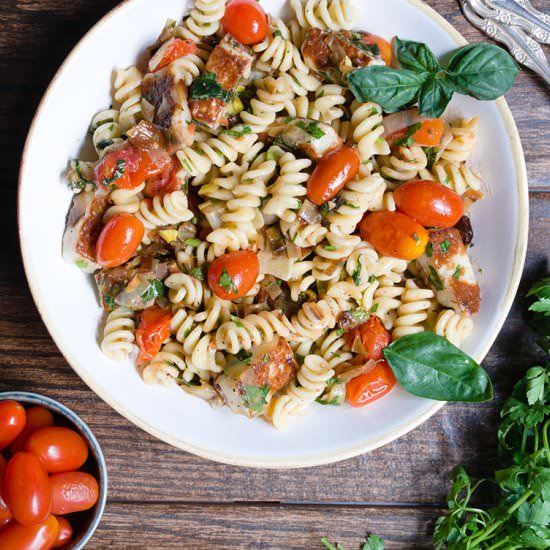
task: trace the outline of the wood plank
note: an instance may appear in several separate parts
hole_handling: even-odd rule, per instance
[[[548,271],[548,236],[550,232],[550,193],[532,193],[530,240],[525,280],[507,323],[484,363],[494,379],[497,399],[494,403],[477,405],[453,404],[446,407],[417,430],[377,451],[337,464],[299,471],[264,471],[225,466],[201,459],[172,448],[143,432],[118,415],[86,388],[60,355],[39,319],[25,284],[19,262],[11,262],[0,270],[0,309],[5,313],[0,320],[0,391],[14,388],[40,392],[61,400],[84,417],[103,444],[111,477],[110,497],[117,500],[225,501],[326,502],[443,503],[448,489],[447,476],[455,464],[464,464],[475,473],[484,473],[494,458],[495,429],[499,404],[523,370],[537,361],[538,357],[532,337],[525,331],[523,295],[529,282]]]
[[[387,550],[431,548],[432,523],[440,512],[435,509],[422,509],[408,510],[397,508],[281,506],[211,505],[167,505],[123,503],[109,503],[102,523],[87,548],[101,549],[113,546],[120,548],[190,548],[194,550],[245,549],[280,550],[322,549],[321,538],[327,537],[333,542],[339,542],[348,550],[358,549],[368,533],[375,533],[384,538]]]

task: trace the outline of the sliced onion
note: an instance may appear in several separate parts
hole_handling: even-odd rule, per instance
[[[351,380],[359,376],[367,373],[371,371],[374,367],[376,365],[376,361],[372,360],[368,360],[366,363],[360,366],[351,368],[351,369],[338,374],[338,380],[345,384]]]
[[[384,132],[383,138],[386,138],[417,123],[427,120],[425,117],[420,116],[416,108],[412,108],[407,110],[385,116],[383,120]]]
[[[317,206],[307,199],[305,199],[302,206],[298,212],[298,217],[303,221],[308,224],[321,223],[322,217],[319,210]]]

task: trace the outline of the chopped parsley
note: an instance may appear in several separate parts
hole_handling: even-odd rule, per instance
[[[393,146],[406,146],[411,147],[414,143],[414,139],[413,137],[416,132],[421,129],[422,123],[419,122],[415,124],[408,127],[405,131],[405,136],[393,142]]]
[[[266,353],[263,358],[263,363],[268,363],[269,361],[269,357],[270,359],[269,353]]]
[[[322,216],[326,216],[329,213],[330,209],[329,203],[323,203],[320,207],[320,212]]]
[[[103,179],[102,185],[106,186],[118,180],[123,176],[125,172],[126,162],[123,158],[116,161],[116,168],[113,173],[112,177]]]
[[[371,313],[373,314],[377,312],[379,307],[379,303],[376,303],[371,307],[370,312]]]
[[[309,134],[315,139],[319,139],[325,136],[325,132],[320,128],[317,121],[307,122],[300,120],[296,121],[296,126],[305,131]]]
[[[360,33],[352,33],[351,42],[358,48],[366,52],[375,56],[380,55],[380,50],[378,44],[370,44],[363,42]]]
[[[86,269],[88,266],[88,262],[84,260],[80,259],[75,262],[76,266],[80,268],[81,269]]]
[[[147,303],[152,301],[159,297],[163,297],[165,293],[165,288],[163,282],[157,279],[149,280],[149,285],[146,290],[142,293],[141,297],[143,302]]]
[[[115,307],[115,298],[112,296],[108,294],[104,294],[103,296],[103,300],[105,304],[109,310],[113,310]]]
[[[372,284],[373,283],[377,280],[377,277],[373,275],[370,275],[368,279],[368,282]]]
[[[221,275],[219,279],[218,283],[222,289],[229,293],[234,292],[238,292],[226,268],[224,267]]]
[[[250,385],[245,385],[245,391],[242,397],[245,404],[248,409],[252,412],[259,414],[263,412],[264,407],[267,403],[267,397],[269,393],[269,387],[266,383],[262,388]]]
[[[353,272],[352,277],[353,281],[356,286],[360,286],[361,282],[361,278],[362,266],[359,258],[357,261],[357,266],[355,271]]]
[[[326,245],[322,248],[328,251],[336,251],[337,249],[337,247],[333,245]]]
[[[201,244],[201,241],[199,239],[193,238],[187,238],[189,239],[185,239],[184,244],[191,247],[196,248]]]
[[[240,318],[234,315],[230,315],[230,320],[239,328],[243,328],[243,325]]]
[[[202,282],[205,278],[205,274],[203,268],[199,267],[198,267],[191,269],[191,275],[196,279]]]
[[[425,252],[427,257],[432,257],[433,255],[433,244],[430,242],[429,242],[426,247]]]
[[[348,208],[356,209],[360,209],[360,206],[357,205],[349,202],[348,201],[344,201],[343,205],[350,207]]]
[[[236,356],[239,360],[240,361],[246,364],[250,364],[252,357],[252,353],[248,352],[244,350],[240,350],[237,354]]]
[[[252,133],[251,127],[247,125],[243,125],[240,130],[230,129],[226,129],[221,132],[235,137],[241,137],[248,134]]]
[[[273,37],[283,37],[282,32],[278,29],[277,29],[272,33]]]
[[[415,231],[411,236],[414,241],[417,242],[420,240],[420,239],[417,233]]]
[[[455,280],[459,280],[461,274],[462,268],[460,265],[457,265],[457,266],[453,275],[453,276]]]
[[[114,141],[110,139],[106,139],[101,141],[96,144],[97,149],[102,150],[114,144]]]
[[[231,94],[223,89],[217,80],[216,75],[212,72],[205,72],[196,79],[192,84],[189,96],[190,100],[197,100],[217,98],[227,102]]]
[[[349,313],[352,318],[356,323],[361,324],[365,323],[369,318],[369,313],[363,309],[357,308],[358,309],[353,309],[349,311]]]
[[[437,291],[441,291],[445,288],[443,283],[440,278],[437,272],[433,266],[429,266],[430,276],[429,274],[428,280]]]
[[[426,155],[427,159],[427,169],[430,170],[432,169],[435,163],[439,150],[437,147],[423,147],[423,149]]]
[[[450,246],[450,242],[446,239],[440,243],[440,248],[443,253],[446,253],[448,250]]]

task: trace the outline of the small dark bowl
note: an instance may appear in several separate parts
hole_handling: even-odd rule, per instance
[[[48,397],[32,393],[15,391],[9,392],[0,392],[0,401],[9,400],[17,401],[26,407],[40,405],[50,410],[56,418],[56,425],[62,425],[75,429],[88,443],[90,453],[87,461],[81,469],[97,477],[99,488],[99,498],[95,506],[89,510],[70,515],[69,519],[74,530],[74,536],[70,543],[64,546],[60,550],[80,550],[88,543],[97,528],[105,509],[108,484],[107,470],[103,453],[98,442],[90,429],[79,416],[62,404]]]

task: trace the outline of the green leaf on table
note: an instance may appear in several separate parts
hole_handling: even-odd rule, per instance
[[[368,66],[349,73],[348,80],[350,88],[357,100],[361,102],[372,101],[378,104],[387,113],[396,112],[410,104],[417,98],[423,84],[429,77],[429,72],[418,73],[405,69],[394,69],[384,66]]]
[[[534,284],[530,289],[526,295],[528,297],[535,295],[539,298],[542,299],[546,298],[550,298],[550,278],[546,278]]]
[[[532,304],[528,309],[536,313],[541,313],[546,316],[550,316],[550,298],[543,298]]]
[[[493,100],[505,94],[512,86],[520,70],[519,67],[513,59],[504,49],[492,44],[484,43],[468,45],[458,49],[450,59],[448,67],[449,78],[458,91],[481,100]]]
[[[550,502],[538,499],[533,503],[523,502],[517,511],[517,520],[524,525],[546,527],[550,522]]]
[[[430,332],[423,332],[402,337],[394,342],[384,349],[383,353],[399,383],[407,392],[420,397],[443,401],[481,402],[492,399],[493,395],[492,385],[489,377],[485,371],[477,362],[441,336]]]
[[[418,110],[420,115],[431,118],[438,118],[442,115],[450,101],[455,90],[452,84],[448,81],[435,76],[428,79],[423,85],[421,89],[418,101]]]
[[[374,534],[367,535],[366,541],[361,548],[361,550],[384,550],[385,546],[384,542],[382,538]]]
[[[529,405],[533,405],[538,402],[543,402],[544,400],[547,377],[545,369],[541,367],[531,367],[526,374],[527,384],[526,396]]]
[[[431,50],[426,44],[418,42],[406,40],[402,40],[396,37],[395,40],[395,54],[400,67],[417,72],[427,72],[434,73],[440,71],[441,67],[437,59]]]

